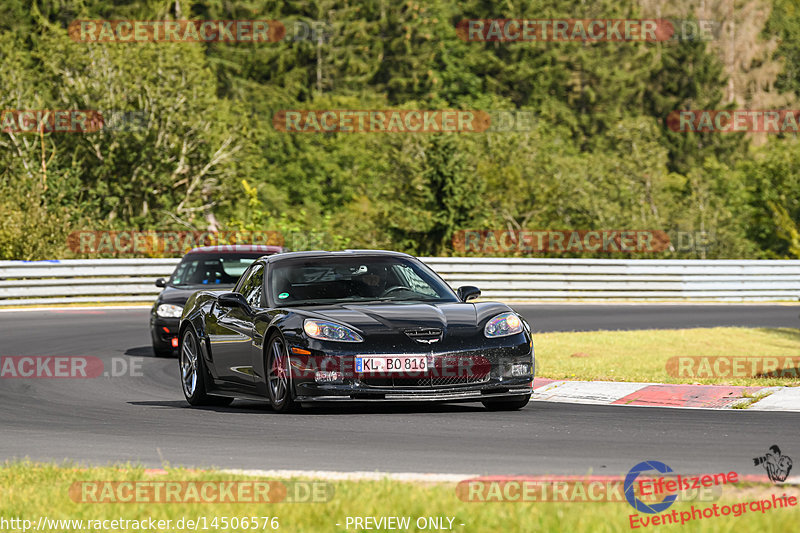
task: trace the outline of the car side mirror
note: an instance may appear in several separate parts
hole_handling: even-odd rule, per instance
[[[165,279],[163,278],[158,278],[155,282],[155,286],[161,288],[166,287],[167,284]]]
[[[217,301],[220,307],[231,308],[240,308],[249,312],[250,307],[243,295],[235,292],[227,292],[229,293],[224,293],[219,296]]]
[[[466,302],[472,299],[479,297],[481,294],[481,290],[474,286],[462,286],[457,289],[457,296],[462,302]]]

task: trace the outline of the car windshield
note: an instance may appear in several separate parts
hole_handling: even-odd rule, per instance
[[[175,286],[197,286],[212,285],[223,286],[234,285],[242,274],[256,259],[265,254],[261,253],[239,254],[190,254],[184,257],[171,276],[169,283]]]
[[[289,259],[274,263],[270,270],[270,291],[277,306],[321,305],[341,302],[398,301],[451,302],[459,301],[452,290],[424,265],[415,260],[399,257],[357,257],[305,258]]]

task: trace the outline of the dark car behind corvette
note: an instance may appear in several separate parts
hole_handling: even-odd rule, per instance
[[[275,411],[285,412],[312,402],[352,400],[371,401],[481,401],[488,409],[518,409],[529,403],[534,367],[532,338],[529,325],[504,303],[467,301],[481,294],[476,287],[460,287],[456,293],[435,273],[415,257],[395,252],[353,250],[341,252],[302,252],[277,254],[257,260],[244,273],[232,291],[200,291],[189,297],[180,324],[179,360],[182,390],[190,405],[227,404],[234,398],[267,399]]]
[[[278,246],[260,245],[220,245],[195,248],[186,253],[168,280],[159,277],[155,285],[163,288],[150,312],[150,328],[153,351],[158,356],[169,356],[174,354],[178,344],[178,327],[183,308],[191,294],[198,290],[213,287],[219,289],[232,288],[240,276],[252,262],[260,257],[280,252],[282,248]]]

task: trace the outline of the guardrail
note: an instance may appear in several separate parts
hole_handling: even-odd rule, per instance
[[[464,285],[476,285],[482,289],[484,297],[506,300],[600,300],[613,299],[636,300],[795,301],[800,298],[800,260],[644,260],[507,258],[431,258],[421,258],[455,288]],[[0,306],[96,302],[152,302],[160,289],[154,286],[155,278],[168,276],[180,259],[122,259],[39,261],[0,261]]]
[[[506,300],[519,299],[595,299],[744,301],[795,300],[800,299],[800,260],[650,260],[503,258],[423,258],[426,262],[454,287],[462,285],[475,285],[481,288],[484,296]]]
[[[26,305],[92,302],[153,302],[160,289],[153,284],[158,277],[168,277],[181,259],[177,258],[162,259],[136,258],[128,259],[67,260],[39,261],[0,261],[0,305]]]

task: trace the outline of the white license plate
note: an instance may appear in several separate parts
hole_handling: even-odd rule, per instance
[[[357,373],[400,373],[404,372],[417,373],[427,371],[427,355],[420,356],[363,356],[355,358],[355,367]]]

